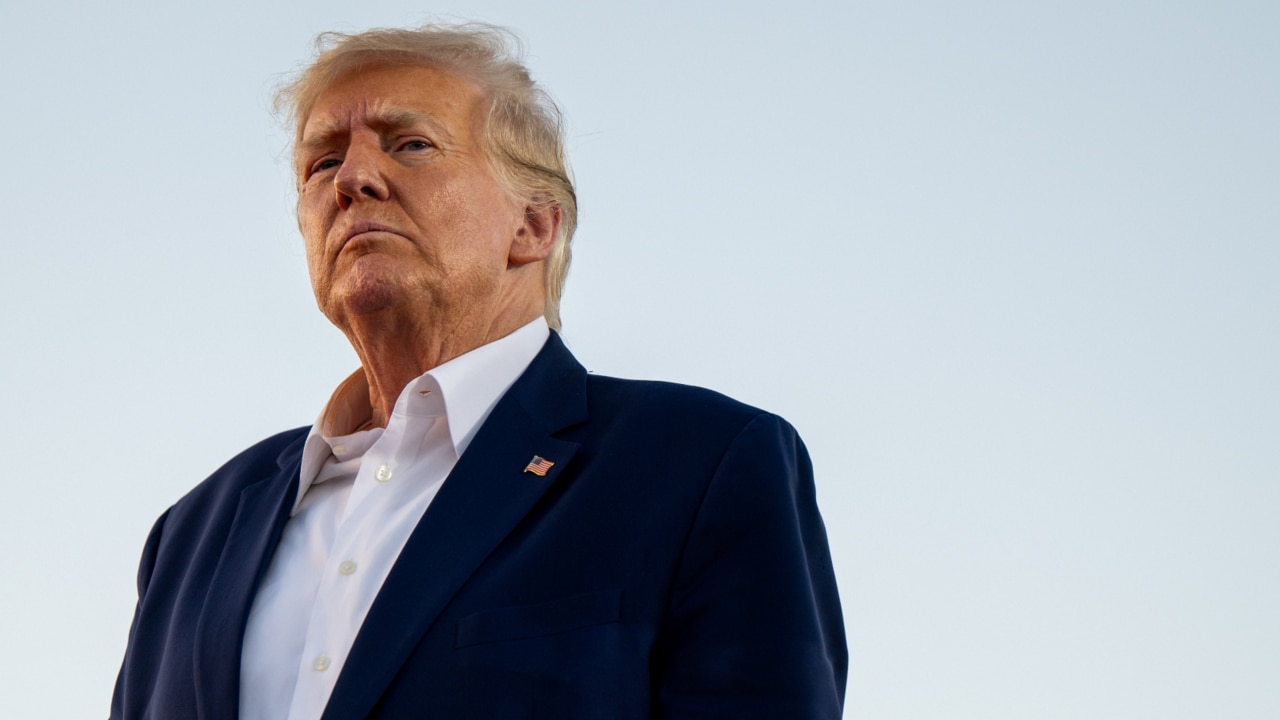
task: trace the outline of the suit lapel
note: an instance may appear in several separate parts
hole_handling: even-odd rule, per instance
[[[195,691],[199,716],[202,720],[233,719],[238,715],[240,664],[243,635],[254,596],[279,539],[296,495],[304,434],[280,454],[276,473],[242,490],[221,558],[216,568],[194,638]]]
[[[579,445],[554,438],[552,433],[586,420],[585,372],[554,333],[536,359],[499,402],[449,476],[407,542],[364,621],[330,699],[322,720],[365,718],[417,644],[456,593],[498,545],[512,532],[569,464]],[[554,463],[543,476],[524,471],[535,455]]]

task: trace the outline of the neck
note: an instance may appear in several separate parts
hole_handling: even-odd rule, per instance
[[[388,316],[378,313],[360,317],[349,324],[344,331],[360,359],[368,381],[372,411],[371,426],[385,427],[401,391],[414,379],[448,361],[509,334],[536,318],[539,313],[536,309],[518,315],[512,314],[484,322],[462,319],[439,322],[424,322],[419,318]]]

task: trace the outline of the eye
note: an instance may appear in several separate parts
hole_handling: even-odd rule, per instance
[[[341,157],[330,154],[312,161],[310,165],[305,167],[305,171],[301,175],[301,180],[306,181],[310,180],[318,175],[335,168],[341,165]]]
[[[335,168],[342,164],[342,157],[335,155],[326,155],[321,158],[312,161],[310,165],[304,165],[298,176],[301,182],[307,182]]]
[[[420,152],[428,150],[434,146],[431,143],[424,140],[408,140],[400,143],[397,150],[411,152]]]

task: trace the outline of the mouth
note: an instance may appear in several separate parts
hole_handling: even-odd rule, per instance
[[[345,246],[355,239],[362,235],[370,233],[386,233],[399,234],[396,230],[386,225],[372,221],[363,220],[355,223],[348,229],[344,237],[342,245]]]

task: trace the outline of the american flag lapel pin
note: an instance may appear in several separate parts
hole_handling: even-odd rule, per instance
[[[555,463],[539,456],[535,455],[529,463],[525,467],[523,472],[532,473],[540,477],[544,477],[548,471]]]

